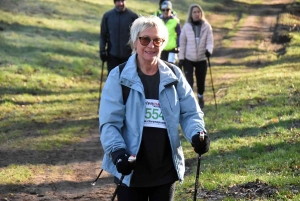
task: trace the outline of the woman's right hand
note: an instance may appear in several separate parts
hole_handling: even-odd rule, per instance
[[[135,158],[134,156],[130,156],[130,155],[126,153],[124,154],[123,154],[117,158],[116,165],[117,171],[123,175],[129,175],[134,168],[135,166]]]
[[[207,50],[206,50],[205,54],[207,58],[210,58],[211,57],[211,53]]]

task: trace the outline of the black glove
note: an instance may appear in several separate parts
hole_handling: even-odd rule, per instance
[[[135,161],[133,162],[129,162],[128,160],[130,156],[130,154],[126,153],[124,149],[117,151],[113,153],[112,154],[113,159],[115,166],[116,164],[117,171],[123,175],[129,175],[131,172],[135,167]]]
[[[184,62],[184,60],[179,60],[178,66],[181,70],[182,69]]]
[[[210,139],[208,135],[206,135],[204,136],[204,140],[202,141],[200,141],[200,138],[199,133],[195,135],[192,138],[192,145],[194,149],[194,151],[200,155],[204,154],[209,151],[210,143]]]
[[[106,51],[101,51],[100,54],[100,59],[103,61],[101,62],[105,62],[109,59],[108,58]]]
[[[207,50],[206,50],[205,54],[207,58],[210,58],[211,57],[211,53]]]

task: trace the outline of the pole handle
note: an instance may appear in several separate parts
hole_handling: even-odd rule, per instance
[[[205,134],[202,130],[199,134],[200,141],[203,141],[204,139]]]
[[[125,175],[122,174],[122,175],[119,181],[115,190],[113,194],[112,199],[111,201],[115,201],[114,200],[117,194],[119,187],[120,186],[121,186],[123,180],[125,176]],[[136,160],[136,156],[132,155],[128,158],[128,160],[131,164],[132,163]]]

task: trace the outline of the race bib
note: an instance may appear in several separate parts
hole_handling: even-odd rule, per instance
[[[166,129],[166,124],[163,116],[161,111],[160,104],[158,100],[148,99],[145,100],[146,105],[145,118],[144,123],[144,127],[149,127],[162,128]]]

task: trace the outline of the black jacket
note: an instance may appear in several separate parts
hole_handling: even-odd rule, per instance
[[[127,8],[122,12],[121,12],[114,8],[104,14],[101,22],[100,41],[100,52],[107,50],[108,54],[109,54],[115,57],[122,58],[128,58],[131,54],[132,50],[128,43],[130,36],[130,27],[134,20],[138,18],[138,15],[134,12]]]

